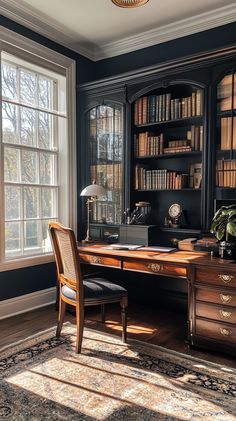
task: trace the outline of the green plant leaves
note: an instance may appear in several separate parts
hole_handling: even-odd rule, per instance
[[[224,206],[219,209],[215,214],[212,223],[211,227],[210,232],[215,234],[218,240],[220,241],[229,234],[232,236],[236,237],[236,205],[232,205],[228,206]]]
[[[234,222],[229,222],[226,227],[227,232],[232,236],[236,237],[236,221]]]

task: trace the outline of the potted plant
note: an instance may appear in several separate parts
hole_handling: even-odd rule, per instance
[[[216,235],[216,237],[219,241],[219,249],[220,257],[225,258],[236,258],[236,205],[235,205],[223,206],[215,213],[213,218],[211,227],[210,231]]]

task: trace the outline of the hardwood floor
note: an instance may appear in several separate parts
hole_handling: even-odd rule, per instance
[[[236,361],[234,357],[229,356],[217,353],[211,353],[200,350],[190,349],[186,342],[187,333],[186,318],[186,314],[183,309],[173,310],[162,308],[157,308],[145,305],[135,304],[130,304],[128,311],[128,337],[140,340],[146,342],[159,345],[167,348],[203,359],[236,368]],[[0,321],[0,348],[4,347],[56,325],[57,319],[57,313],[54,306],[50,306],[19,315],[6,319]],[[105,325],[100,322],[100,309],[97,307],[86,308],[86,326],[92,328],[121,336],[120,313],[119,305],[107,306]],[[66,319],[75,324],[75,318],[73,314],[67,313]]]

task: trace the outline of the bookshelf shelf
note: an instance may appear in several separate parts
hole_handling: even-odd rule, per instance
[[[140,192],[173,192],[190,191],[201,191],[201,188],[184,188],[180,189],[135,189],[135,191]]]
[[[157,155],[141,156],[135,156],[134,159],[137,160],[141,160],[158,159],[168,159],[190,157],[192,156],[193,157],[199,156],[203,153],[200,151],[193,151],[191,152],[185,152],[173,153]]]
[[[203,120],[203,116],[202,115],[200,116],[190,117],[172,120],[161,121],[157,122],[151,122],[143,124],[135,125],[134,126],[135,128],[140,129],[156,126],[178,126],[187,126],[191,125],[195,123],[197,124],[201,122]]]
[[[185,233],[198,235],[202,232],[201,231],[200,229],[190,229],[186,227],[179,228],[175,228],[163,226],[158,227],[159,230],[165,232]]]
[[[234,196],[235,194],[236,186],[234,187],[218,187],[217,185],[216,189],[217,191],[228,190],[226,191],[234,190]],[[235,200],[235,197],[234,198]]]
[[[217,113],[219,117],[230,117],[233,116],[231,115],[236,116],[236,109],[232,109],[230,110],[220,111]]]

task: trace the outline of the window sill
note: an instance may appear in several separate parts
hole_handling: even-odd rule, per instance
[[[7,261],[0,263],[0,272],[14,270],[26,267],[35,266],[49,263],[54,261],[54,257],[52,253],[48,253],[50,254],[44,255],[21,258]]]

